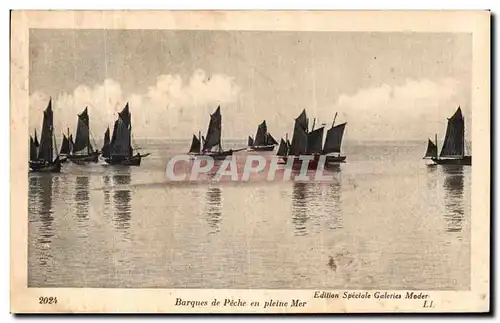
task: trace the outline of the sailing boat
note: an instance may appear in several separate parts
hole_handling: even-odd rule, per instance
[[[341,156],[341,147],[344,131],[347,123],[345,122],[336,126],[335,125],[335,121],[337,116],[337,112],[332,123],[332,127],[327,131],[325,142],[322,153],[327,155],[326,159],[326,163],[330,163],[345,162],[346,156]],[[328,155],[329,154],[338,154],[336,155]]]
[[[201,133],[200,131],[198,138],[197,136],[193,134],[192,142],[189,150],[188,154],[193,155],[200,154],[201,148]]]
[[[437,134],[436,137],[436,143],[434,143],[429,139],[426,153],[423,159],[431,159],[434,163],[444,165],[466,165],[470,166],[472,161],[472,156],[465,154],[466,145],[465,142],[465,123],[460,106],[450,119],[449,117],[443,145],[440,153],[438,157],[437,140]]]
[[[308,161],[308,169],[314,169],[317,167],[319,156],[322,150],[322,142],[324,127],[314,129],[315,120],[313,121],[313,125],[311,131],[309,131],[309,121],[305,109],[301,113],[295,120],[294,131],[293,130],[292,140],[288,150],[287,155],[282,158],[286,164],[289,155],[297,157],[307,155],[312,155],[313,159]],[[298,158],[294,158],[293,168],[300,168],[303,161]]]
[[[434,142],[430,139],[428,139],[428,143],[426,152],[423,158],[423,159],[427,159],[438,158],[438,149],[436,144],[437,142],[437,133],[435,136],[435,142]]]
[[[35,128],[34,137],[30,135],[30,156],[29,154],[30,159],[29,160],[34,162],[34,161],[38,160],[38,154],[39,142],[38,142],[36,129]]]
[[[85,107],[84,111],[77,115],[78,119],[75,142],[71,147],[71,151],[69,151],[70,144],[68,137],[67,140],[68,153],[68,158],[73,162],[78,164],[92,162],[97,163],[100,152],[94,149],[90,141],[90,133],[89,120],[88,109],[89,108]],[[69,138],[69,130],[68,132],[68,136]]]
[[[278,164],[282,164],[286,163],[285,157],[288,156],[290,149],[290,143],[288,140],[288,134],[286,134],[286,139],[281,138],[279,146],[276,154],[279,158],[280,157],[282,158],[278,160]]]
[[[57,150],[56,151],[56,158],[54,159],[55,138],[54,135],[52,102],[50,97],[48,105],[43,114],[43,119],[42,130],[39,147],[36,156],[32,155],[36,150],[36,134],[32,146],[30,140],[30,156],[29,167],[32,172],[60,172],[61,166],[61,162]]]
[[[129,104],[127,103],[123,110],[118,113],[118,118],[115,122],[112,137],[109,146],[109,154],[103,155],[105,162],[112,165],[133,166],[140,166],[141,159],[150,155],[149,153],[145,154],[136,153],[134,156],[131,141],[132,137],[131,114],[129,110]]]
[[[309,169],[316,169],[319,159],[321,155],[326,155],[326,163],[336,163],[345,161],[346,157],[341,155],[341,145],[346,122],[335,126],[336,113],[331,127],[327,132],[324,147],[322,143],[324,132],[324,126],[315,129],[315,118],[310,132],[308,129],[309,121],[305,109],[295,120],[294,131],[291,144],[287,138],[286,143],[279,151],[278,156],[283,156],[284,162],[286,163],[288,155],[292,155],[297,157],[303,155],[313,155],[313,159],[309,161]],[[294,167],[301,167],[302,161],[296,158],[294,162]],[[285,148],[289,149],[285,153]],[[335,153],[339,155],[329,155]]]
[[[272,151],[278,143],[267,130],[266,120],[264,120],[258,127],[255,138],[255,141],[250,135],[248,138],[248,149],[256,151]]]
[[[207,131],[206,136],[201,138],[203,145],[201,143],[197,144],[197,140],[200,141],[196,136],[193,136],[193,140],[191,145],[190,154],[197,156],[209,156],[217,160],[225,159],[227,156],[231,156],[234,152],[238,152],[247,148],[244,148],[241,149],[224,151],[222,147],[221,139],[222,129],[222,116],[220,111],[220,107],[219,105],[214,113],[210,115],[210,119]]]
[[[104,137],[104,141],[102,149],[101,148],[103,158],[110,158],[111,155],[110,154],[111,149],[110,146],[110,133],[109,126],[108,126],[105,132]]]
[[[67,160],[72,151],[72,148],[74,145],[72,138],[72,136],[69,132],[69,127],[68,130],[68,136],[65,135],[67,134],[63,134],[63,139],[60,150],[59,154],[61,157],[61,163],[65,163]]]

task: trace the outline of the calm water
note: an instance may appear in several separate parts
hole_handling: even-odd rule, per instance
[[[29,247],[28,282],[30,287],[232,288],[335,289],[470,289],[470,167],[426,166],[422,158],[426,143],[346,143],[344,150],[349,160],[333,173],[334,181],[328,184],[254,181],[244,184],[227,183],[190,185],[165,183],[165,167],[168,157],[187,149],[189,142],[182,145],[159,141],[141,144],[142,148],[151,154],[140,167],[122,168],[101,165],[81,166],[66,163],[61,174],[29,174]],[[226,148],[246,146],[244,141]]]

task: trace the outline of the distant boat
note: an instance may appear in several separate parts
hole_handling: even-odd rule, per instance
[[[234,152],[238,152],[247,148],[244,148],[241,149],[224,151],[222,147],[221,137],[222,131],[222,116],[220,111],[220,107],[219,105],[214,113],[210,115],[210,120],[205,138],[200,135],[201,138],[197,137],[193,135],[191,146],[189,152],[189,154],[196,156],[209,156],[217,160],[225,159],[227,156],[231,156]]]
[[[111,165],[134,166],[140,166],[142,158],[149,156],[149,153],[145,154],[136,153],[134,156],[134,150],[132,146],[132,137],[131,114],[129,110],[129,104],[127,103],[123,110],[118,113],[118,117],[114,124],[114,127],[112,137],[108,147],[106,153],[102,152],[105,162]],[[107,131],[109,139],[109,127]],[[105,139],[105,145],[106,143],[106,137]]]
[[[35,128],[34,134],[34,138],[30,134],[30,161],[34,161],[38,160],[38,155],[39,143],[38,141],[36,129]]]
[[[44,113],[43,118],[42,131],[40,139],[39,147],[37,147],[37,143],[36,132],[35,135],[35,139],[30,138],[30,156],[29,167],[32,172],[60,172],[61,168],[61,161],[56,149],[56,157],[54,160],[54,150],[56,147],[54,134],[53,119],[52,100],[49,98],[49,103]]]
[[[248,138],[248,149],[256,151],[272,151],[278,143],[268,131],[265,119],[258,127],[255,138],[255,141],[250,135]]]
[[[195,155],[199,155],[201,151],[201,134],[200,132],[198,138],[197,136],[193,134],[192,142],[189,150],[188,154]]]
[[[465,123],[460,106],[451,118],[448,118],[448,122],[443,145],[440,153],[438,156],[437,139],[437,134],[436,136],[435,143],[428,139],[428,144],[424,159],[431,159],[434,163],[444,165],[466,165],[470,166],[472,161],[472,156],[465,154],[466,147],[465,138]]]
[[[75,142],[71,144],[69,140],[70,135],[68,129],[68,136],[65,143],[63,137],[63,146],[67,155],[68,159],[75,163],[80,164],[92,162],[97,164],[100,152],[94,149],[91,143],[90,138],[89,116],[87,106],[81,114],[78,114],[78,120],[76,133]]]
[[[101,148],[103,158],[110,158],[111,145],[110,144],[110,133],[109,126],[108,126],[105,132],[104,137],[104,141],[102,149]]]

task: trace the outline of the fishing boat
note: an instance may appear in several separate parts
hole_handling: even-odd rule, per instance
[[[458,108],[451,118],[448,118],[448,122],[445,137],[441,151],[438,156],[438,150],[437,135],[436,133],[435,143],[428,139],[428,144],[424,159],[431,159],[435,164],[444,165],[464,165],[471,166],[472,160],[472,156],[466,154],[465,129],[465,123],[460,106]]]
[[[256,151],[273,151],[275,147],[278,143],[268,131],[265,119],[258,127],[255,138],[255,141],[250,135],[248,138],[248,149]]]
[[[78,119],[77,126],[76,135],[74,143],[70,144],[69,137],[69,131],[68,129],[67,148],[67,155],[68,159],[74,163],[78,164],[93,163],[97,163],[100,153],[98,150],[94,150],[93,146],[91,142],[90,133],[89,120],[88,109],[89,108],[85,107],[84,111],[77,115]],[[63,142],[64,144],[64,137]]]
[[[435,142],[433,142],[429,137],[428,140],[427,149],[425,154],[423,158],[424,159],[430,160],[430,164],[437,165],[431,160],[434,158],[438,158],[438,148],[436,144],[437,142],[437,133],[435,136]]]
[[[101,150],[102,154],[101,154],[103,158],[110,158],[111,154],[110,153],[111,150],[110,145],[110,131],[109,126],[108,126],[105,132],[104,137],[104,142]]]
[[[214,159],[218,160],[222,160],[236,152],[246,149],[247,148],[235,149],[237,150],[230,149],[226,151],[222,148],[221,136],[222,132],[222,116],[220,111],[220,107],[219,105],[214,113],[210,115],[210,119],[206,135],[205,137],[201,137],[201,142],[200,138],[193,135],[193,137],[189,153],[195,157],[200,156],[208,156]]]
[[[290,149],[290,144],[287,137],[288,137],[288,134],[286,134],[286,139],[281,138],[279,146],[276,154],[278,157],[282,157],[278,160],[278,164],[282,164],[286,163],[285,157],[288,156]]]
[[[197,136],[193,134],[192,142],[189,150],[188,155],[199,155],[201,151],[201,139],[202,141],[201,131],[198,136],[197,138]]]
[[[123,110],[118,113],[118,117],[114,124],[113,134],[110,142],[109,143],[109,149],[107,153],[103,155],[105,162],[111,165],[132,166],[140,166],[142,158],[149,156],[149,153],[143,154],[138,153],[134,154],[134,150],[132,146],[132,137],[131,114],[129,108],[129,104],[127,103]],[[107,130],[109,139],[109,127]]]
[[[310,155],[313,159],[308,162],[308,169],[316,169],[321,156],[325,155],[326,164],[333,164],[345,161],[346,156],[341,155],[341,146],[346,123],[343,123],[335,126],[336,113],[331,127],[327,132],[324,147],[323,144],[324,126],[315,129],[315,118],[310,132],[308,129],[309,119],[308,119],[305,109],[295,120],[294,131],[291,144],[287,138],[278,149],[278,156],[282,156],[283,159],[281,163],[286,163],[289,155],[295,155],[293,167],[300,168],[303,162],[297,157]]]
[[[327,132],[325,141],[322,153],[326,155],[326,162],[330,164],[330,163],[334,163],[345,162],[346,156],[341,155],[341,148],[343,136],[345,129],[347,123],[345,122],[335,126],[335,121],[337,116],[336,112],[331,128]]]
[[[65,163],[68,159],[68,156],[71,154],[74,143],[72,139],[72,135],[70,134],[69,133],[69,128],[68,130],[68,136],[65,135],[67,134],[63,134],[63,139],[60,150],[59,155],[61,158],[61,163]]]
[[[57,146],[55,142],[53,122],[53,117],[52,102],[50,97],[48,105],[43,114],[43,121],[39,147],[36,147],[36,133],[35,136],[35,140],[30,140],[30,153],[29,168],[31,172],[49,172],[56,173],[61,171],[61,161],[58,153],[56,149],[56,157],[54,160],[54,148]]]
[[[295,120],[294,129],[291,143],[289,147],[287,155],[283,157],[283,161],[286,163],[290,155],[294,157],[293,168],[301,168],[304,161],[298,158],[301,156],[310,156],[313,158],[308,161],[308,169],[316,169],[318,164],[319,156],[322,150],[322,141],[324,126],[314,130],[315,119],[311,130],[309,132],[309,121],[305,109],[301,113]]]

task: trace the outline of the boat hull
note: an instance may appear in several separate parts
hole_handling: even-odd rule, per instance
[[[273,151],[275,149],[275,145],[267,145],[265,146],[250,146],[249,149],[251,151]]]
[[[59,173],[61,170],[61,162],[58,158],[56,161],[52,163],[36,161],[30,161],[29,163],[29,167],[31,172],[44,173]]]
[[[294,158],[292,166],[292,169],[300,170],[301,169],[304,162],[308,162],[308,165],[307,170],[316,170],[318,166],[319,156],[315,156],[314,159],[310,160],[303,160],[298,158],[298,156],[292,156],[296,158]],[[286,164],[288,161],[288,157],[283,157],[283,161],[282,164]]]
[[[233,151],[231,150],[227,151],[219,152],[208,152],[197,154],[193,154],[193,155],[195,158],[200,157],[210,157],[214,159],[215,160],[224,160],[227,156],[231,156],[233,155]]]
[[[326,156],[326,162],[329,163],[344,163],[346,159],[346,156],[342,156],[341,155],[337,156]]]
[[[457,159],[450,159],[432,158],[432,160],[433,162],[439,165],[460,165],[471,166],[472,160],[472,156],[464,156],[463,158]]]
[[[70,161],[76,164],[96,163],[98,162],[99,157],[100,153],[99,152],[95,152],[88,155],[69,155],[68,158]]]
[[[142,155],[138,154],[135,155],[130,157],[120,158],[104,158],[104,159],[106,163],[111,165],[128,166],[140,166],[142,158],[148,156],[149,154]]]
[[[243,150],[246,148],[242,148],[242,149],[233,150],[231,149],[227,151],[217,152],[211,152],[209,151],[201,153],[189,153],[193,158],[202,157],[210,157],[214,159],[215,160],[223,160],[227,158],[225,157],[231,156],[235,153]]]

